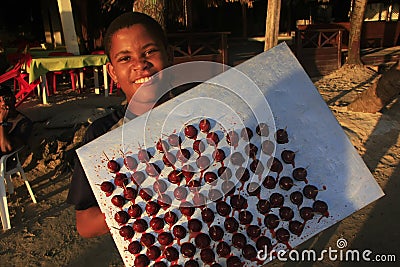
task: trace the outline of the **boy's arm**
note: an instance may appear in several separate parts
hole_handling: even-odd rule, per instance
[[[13,150],[12,149],[11,141],[8,135],[6,128],[6,122],[9,111],[9,109],[5,106],[4,105],[0,107],[0,124],[1,122],[0,129],[0,148],[1,152],[6,154]]]
[[[9,138],[6,130],[4,126],[0,125],[0,149],[2,153],[6,154],[12,151],[13,148],[11,144],[11,140]]]
[[[28,144],[29,138],[31,134],[33,126],[32,122],[29,118],[22,114],[19,114],[17,119],[15,123],[14,129],[12,129],[10,141],[12,144],[13,149],[15,149],[19,148]]]
[[[98,206],[94,206],[84,210],[76,210],[76,227],[78,232],[81,236],[85,238],[89,238],[98,236],[103,235],[109,232],[109,229],[106,223],[105,219],[105,215],[103,214]]]
[[[67,203],[75,205],[76,215],[76,227],[78,232],[81,236],[86,238],[99,236],[108,233],[109,229],[105,221],[105,215],[101,212],[86,175],[77,154],[74,155],[74,170],[67,199]],[[125,113],[124,109],[121,109],[93,122],[89,127],[85,134],[83,143],[87,143],[108,131],[121,117],[123,118]]]
[[[75,205],[76,223],[76,227],[78,232],[82,237],[87,238],[99,236],[108,233],[109,229],[105,221],[105,217],[98,205],[81,164],[76,154],[75,157],[74,172],[73,174],[67,199],[68,203]]]

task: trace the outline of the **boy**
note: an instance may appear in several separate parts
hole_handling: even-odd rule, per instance
[[[105,50],[111,62],[107,63],[107,70],[112,79],[120,85],[129,104],[129,111],[133,117],[141,115],[151,109],[165,93],[162,88],[155,86],[146,86],[145,90],[138,90],[142,84],[150,81],[152,76],[171,65],[168,57],[166,36],[160,25],[152,18],[144,14],[136,12],[128,12],[115,19],[110,25],[105,36]],[[76,156],[74,171],[67,202],[75,205],[76,213],[76,224],[77,230],[82,237],[93,237],[102,235],[110,232],[103,216],[81,165]],[[125,116],[125,110],[116,110],[116,111],[92,123],[85,134],[84,143],[88,142],[102,135],[114,127]]]

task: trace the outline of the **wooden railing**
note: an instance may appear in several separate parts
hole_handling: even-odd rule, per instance
[[[342,37],[343,29],[310,29],[300,30],[300,29],[296,31],[296,55],[299,61],[310,76],[318,76],[325,75],[341,67],[342,63],[342,56],[341,52],[342,46]]]
[[[342,29],[316,29],[314,30],[297,30],[298,34],[296,35],[296,39],[297,49],[310,48],[336,47],[341,46]]]
[[[373,48],[390,47],[395,46],[399,44],[400,32],[400,21],[364,21],[362,26],[361,35],[361,48]],[[349,34],[351,26],[350,22],[334,22],[336,23],[322,24],[298,25],[299,30],[331,29],[342,29],[342,49],[346,50],[348,45],[349,39]]]
[[[195,32],[191,33],[176,33],[168,35],[168,39],[174,60],[174,64],[192,61],[212,61],[224,64],[228,64],[227,37],[229,32]]]

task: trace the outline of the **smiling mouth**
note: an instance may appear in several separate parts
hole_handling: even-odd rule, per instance
[[[148,77],[143,77],[138,79],[133,82],[136,84],[141,84],[145,83],[149,81],[154,77],[152,76]]]

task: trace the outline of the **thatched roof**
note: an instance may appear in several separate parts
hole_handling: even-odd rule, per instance
[[[254,0],[203,0],[209,8],[210,7],[216,7],[220,6],[225,3],[228,2],[240,2],[242,4],[246,4],[250,7],[252,7],[252,4]]]

